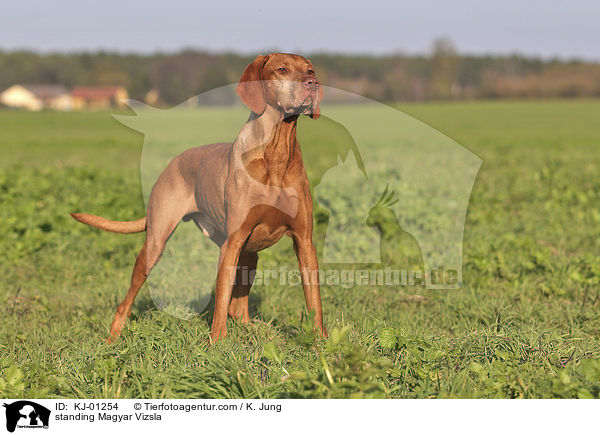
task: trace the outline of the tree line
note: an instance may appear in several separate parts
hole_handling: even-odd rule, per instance
[[[503,98],[589,97],[600,96],[600,64],[586,61],[552,59],[546,60],[518,55],[502,56],[459,55],[450,40],[440,39],[433,43],[431,52],[427,55],[413,56],[399,54],[379,56],[323,53],[308,54],[323,84],[382,101],[414,101],[456,99]],[[86,53],[61,53],[43,54],[25,51],[0,52],[0,91],[16,83],[36,83],[59,84],[68,87],[94,85],[124,85],[133,99],[143,100],[149,90],[157,90],[161,104],[174,105],[205,91],[236,82],[244,68],[255,56],[232,53],[214,53],[191,49],[173,53],[160,53],[148,55],[104,52]]]

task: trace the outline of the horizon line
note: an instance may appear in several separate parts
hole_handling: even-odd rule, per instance
[[[183,45],[179,48],[159,49],[123,49],[111,47],[52,49],[42,49],[30,47],[14,47],[10,48],[0,47],[0,53],[30,53],[45,56],[58,55],[109,54],[124,56],[128,55],[133,56],[148,57],[164,55],[174,55],[189,52],[206,53],[214,55],[236,55],[242,57],[260,54],[281,52],[286,53],[301,53],[313,55],[377,58],[402,57],[413,58],[427,58],[432,56],[432,51],[411,51],[400,49],[387,50],[379,52],[351,51],[340,49],[285,50],[274,48],[252,50],[228,49],[230,48],[218,49],[189,45]],[[457,49],[456,54],[460,57],[520,58],[550,62],[556,61],[566,63],[579,62],[596,64],[600,63],[599,58],[576,55],[527,53],[516,50],[498,51],[469,52]]]

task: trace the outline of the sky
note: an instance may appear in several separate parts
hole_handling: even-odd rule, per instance
[[[203,49],[215,52],[225,50],[247,53],[278,51],[312,53],[317,51],[368,54],[405,53],[429,53],[432,40],[438,37],[449,37],[462,54],[508,54],[515,53],[543,57],[577,58],[600,61],[600,0],[545,1],[539,0],[510,0],[394,1],[366,0],[361,1],[275,0],[258,1],[194,0],[167,1],[147,0],[96,1],[84,0],[3,0],[0,28],[0,50],[28,49],[44,52],[95,51],[101,49],[112,51],[150,53],[158,51],[171,52],[187,48]]]

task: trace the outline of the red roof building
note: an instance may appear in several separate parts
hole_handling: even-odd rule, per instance
[[[77,87],[72,90],[71,95],[73,102],[73,107],[76,109],[107,109],[113,107],[119,107],[124,105],[129,98],[127,90],[121,86],[95,86],[91,87]]]

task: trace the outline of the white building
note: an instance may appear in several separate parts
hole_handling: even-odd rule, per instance
[[[72,97],[67,89],[59,85],[50,85],[42,84],[22,85],[16,84],[3,91],[0,95],[0,102],[6,106],[15,108],[19,108],[36,111],[47,108],[57,110],[71,110],[73,103]]]

